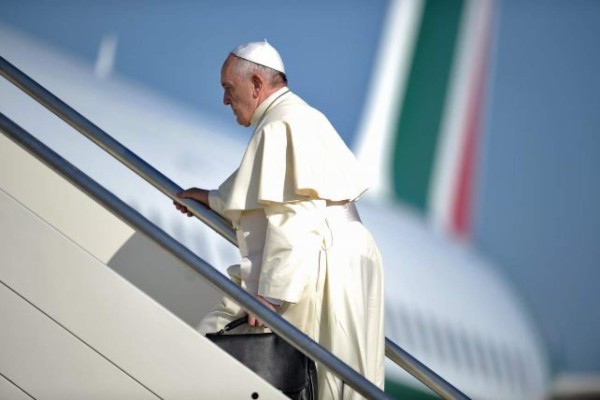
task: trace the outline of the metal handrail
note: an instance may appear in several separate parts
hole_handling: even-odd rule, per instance
[[[79,113],[0,56],[0,74],[99,146],[170,198],[184,204],[191,213],[231,243],[238,246],[234,231],[230,223],[219,215],[200,203],[193,200],[176,198],[176,196],[182,189],[176,184]],[[261,304],[236,285],[232,290],[229,280],[208,264],[197,257],[202,263],[193,264],[196,269],[215,286],[237,301],[264,321],[277,333],[305,354],[324,364],[360,393],[368,395],[357,386],[359,381],[365,381],[372,387],[368,390],[374,390],[372,398],[385,398],[385,394],[366,379],[315,342],[310,339],[278,315]],[[469,399],[466,395],[386,337],[385,355],[436,393],[446,399]],[[313,354],[308,350],[316,347],[343,365],[334,367],[330,366],[324,354]],[[282,329],[286,325],[308,339],[303,348],[297,338],[292,339],[295,335],[290,334]],[[216,279],[215,272],[220,278]]]
[[[261,319],[276,333],[306,355],[322,363],[345,381],[349,385],[366,397],[374,399],[390,399],[383,391],[276,313],[267,308],[241,287],[226,277],[213,267],[103,187],[1,113],[0,114],[0,129],[10,138],[61,175],[135,229],[143,233],[177,258],[197,271],[213,285]]]

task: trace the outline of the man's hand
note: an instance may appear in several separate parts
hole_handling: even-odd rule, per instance
[[[262,321],[256,318],[252,313],[248,313],[248,324],[249,326],[258,327],[264,327],[264,325]],[[259,301],[270,309],[275,312],[279,312],[280,306],[271,304],[265,299],[261,296],[256,295],[258,296],[255,296]]]
[[[176,195],[179,198],[183,199],[187,198],[196,200],[208,207],[209,207],[208,196],[208,190],[196,188],[191,188],[181,192]],[[176,201],[172,201],[175,206],[181,213],[186,214],[191,218],[192,214],[187,207],[181,204]]]

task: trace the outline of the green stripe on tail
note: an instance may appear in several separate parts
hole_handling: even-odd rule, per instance
[[[450,73],[453,63],[456,44],[464,2],[463,0],[428,0],[425,6],[409,77],[404,101],[396,131],[392,164],[393,188],[396,196],[420,210],[426,212],[429,186],[444,106]]]

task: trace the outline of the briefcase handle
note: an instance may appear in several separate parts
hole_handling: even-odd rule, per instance
[[[223,335],[224,333],[236,328],[237,327],[247,322],[248,318],[248,315],[246,315],[242,317],[232,321],[226,325],[225,324],[224,328],[217,332],[216,335]]]

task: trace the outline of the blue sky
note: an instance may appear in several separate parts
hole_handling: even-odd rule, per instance
[[[512,0],[501,2],[494,66],[491,71],[492,88],[488,102],[487,126],[480,169],[481,181],[478,193],[476,224],[476,241],[481,250],[499,263],[532,307],[557,355],[569,369],[600,371],[600,346],[596,345],[600,332],[600,297],[597,285],[600,280],[600,213],[597,208],[600,201],[600,112],[600,43],[600,1],[522,1]]]
[[[600,213],[597,206],[600,202],[600,73],[600,2],[591,0],[560,1],[506,0],[498,2],[497,28],[490,70],[485,125],[478,170],[474,243],[519,288],[526,303],[530,305],[557,357],[569,371],[600,371],[600,321],[598,283],[600,279]],[[110,33],[118,36],[116,72],[208,113],[246,134],[233,120],[230,110],[221,105],[220,66],[229,49],[243,42],[266,38],[279,49],[285,61],[291,88],[328,116],[351,146],[363,107],[387,5],[386,1],[257,1],[253,2],[189,1],[105,1],[101,2],[53,1],[0,1],[0,22],[24,31],[93,63],[102,37]]]
[[[223,106],[219,76],[221,64],[229,51],[241,43],[265,38],[278,48],[285,62],[290,85],[299,94],[327,114],[346,141],[351,142],[361,111],[386,7],[385,1],[311,1],[279,2],[262,0],[252,2],[188,1],[113,1],[91,2],[61,1],[46,2],[42,1],[3,1],[0,19],[70,51],[93,63],[96,58],[99,43],[103,36],[112,33],[118,36],[116,71],[208,112],[234,126],[230,111]]]

